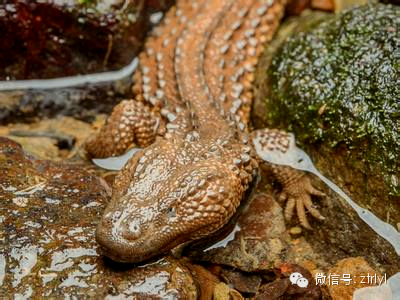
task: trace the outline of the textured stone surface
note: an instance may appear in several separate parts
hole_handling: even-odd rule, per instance
[[[6,126],[0,126],[0,135],[11,139],[21,144],[25,152],[39,159],[49,159],[55,161],[70,157],[76,154],[89,135],[93,133],[93,127],[86,123],[69,117],[60,117],[53,119],[47,119],[28,124],[23,124],[19,123]]]
[[[124,297],[137,296],[152,298],[164,297],[194,299],[197,292],[188,270],[176,260],[167,258],[154,264],[137,268],[122,268],[105,260],[99,253],[94,237],[95,226],[107,200],[107,191],[102,181],[97,177],[87,172],[84,165],[60,164],[32,159],[24,155],[20,146],[13,141],[0,137],[0,212],[0,298],[11,295],[37,298],[74,296],[79,297],[103,297],[109,295]]]
[[[293,256],[289,254],[286,258],[292,260],[302,256],[302,264],[307,263],[307,257],[319,267],[325,270],[338,261],[350,256],[363,256],[373,268],[383,267],[386,273],[391,275],[399,269],[400,265],[399,259],[392,247],[367,226],[350,207],[345,204],[341,198],[316,180],[315,184],[328,195],[318,208],[327,219],[320,225],[313,225],[314,229],[312,233],[306,231],[299,234],[292,234],[292,245],[298,254]],[[392,224],[395,228],[399,228],[400,218],[397,198],[389,196],[387,190],[382,183],[382,177],[380,171],[374,172],[364,166],[364,159],[356,160],[351,160],[345,147],[339,146],[335,148],[319,143],[311,144],[306,144],[302,146],[311,157],[317,169],[344,190],[355,201],[369,209],[381,219]],[[278,40],[271,41],[272,47],[268,47],[260,61],[256,76],[255,86],[257,90],[253,115],[253,120],[258,128],[263,128],[268,124],[265,100],[269,96],[270,89],[266,75],[275,51],[281,43],[294,31],[296,35],[298,30],[304,30],[308,27],[313,28],[324,19],[328,20],[329,16],[310,13],[281,26],[282,31],[277,34]],[[355,147],[353,152],[368,151],[368,147]],[[281,118],[287,120],[287,114],[282,114]],[[298,98],[292,96],[293,100]],[[300,134],[305,134],[303,130]]]
[[[7,91],[2,90],[3,86],[0,81],[0,124],[19,121],[34,121],[38,118],[66,115],[92,121],[96,114],[109,112],[112,106],[127,97],[131,97],[131,76],[117,81],[98,84],[88,84],[81,78],[73,76],[119,70],[129,64],[137,54],[149,29],[162,18],[164,11],[173,4],[171,0],[159,1],[140,1],[136,0],[125,2],[117,0],[105,1],[87,1],[60,1],[7,1],[0,4],[0,38],[2,45],[0,52],[0,80],[9,80]],[[80,86],[54,90],[49,83],[41,83],[42,89],[17,90],[12,80],[33,79],[45,79],[70,76],[72,77],[57,84],[64,84],[81,81]],[[102,82],[107,81],[103,73]],[[27,84],[29,88],[33,85]]]
[[[213,263],[231,266],[245,271],[250,272],[257,270],[270,270],[283,260],[288,247],[289,239],[289,235],[285,230],[285,226],[282,209],[273,198],[260,195],[255,197],[251,202],[248,209],[239,216],[238,221],[229,239],[226,243],[218,243],[201,251],[196,250],[192,253],[189,253],[190,256],[199,260],[209,261]]]
[[[131,77],[119,81],[110,83],[92,84],[70,88],[11,91],[0,91],[0,124],[5,125],[10,123],[23,122],[34,122],[40,119],[61,116],[61,115],[74,117],[81,120],[89,121],[93,121],[99,113],[108,113],[116,103],[127,97],[131,97]]]
[[[348,151],[350,168],[360,169],[354,160],[364,162],[363,171],[368,174],[369,184],[374,188],[367,189],[367,194],[383,194],[400,195],[400,170],[398,154],[400,150],[400,137],[397,129],[400,125],[399,110],[398,66],[399,61],[395,51],[398,47],[400,7],[380,4],[362,6],[345,12],[335,17],[330,17],[291,36],[284,45],[273,60],[266,79],[269,84],[266,113],[269,126],[283,128],[295,132],[299,142],[305,145],[312,143],[323,143],[337,149],[341,148]],[[380,182],[383,178],[385,185],[375,186],[374,180]]]
[[[0,4],[0,25],[3,29],[0,33],[2,44],[0,51],[0,80],[51,78],[99,72],[106,70],[114,70],[126,65],[134,58],[149,27],[149,14],[157,10],[166,9],[173,1],[131,1],[128,6],[118,1],[61,1],[32,1],[28,3],[23,1],[4,3]]]
[[[327,277],[331,274],[331,277],[326,279],[325,284],[330,294],[333,299],[351,299],[355,290],[363,287],[379,285],[386,282],[389,277],[382,274],[371,267],[363,257],[355,257],[353,258],[347,258],[340,261],[325,274]],[[337,279],[337,284],[335,283],[335,279]]]

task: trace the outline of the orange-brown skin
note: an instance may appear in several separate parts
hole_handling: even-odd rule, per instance
[[[125,101],[117,105],[104,128],[86,144],[86,149],[94,158],[122,154],[132,142],[146,148],[136,154],[117,175],[113,189],[112,199],[105,211],[96,233],[96,237],[106,255],[117,261],[128,262],[140,262],[165,252],[182,243],[204,237],[223,227],[235,212],[256,173],[259,160],[255,152],[247,127],[252,98],[251,89],[254,67],[265,43],[271,39],[283,14],[284,5],[283,1],[265,0],[225,0],[191,1],[180,0],[167,14],[162,24],[154,30],[140,56],[140,65],[136,73],[134,90],[137,95],[135,100]],[[288,199],[287,217],[291,216],[295,202],[302,226],[309,227],[303,207],[307,207],[314,216],[321,217],[312,206],[310,195],[318,193],[311,185],[305,175],[286,167],[271,166],[273,171],[284,185],[284,194]],[[268,137],[272,131],[264,130],[253,134]],[[277,142],[285,144],[285,134],[273,139]]]

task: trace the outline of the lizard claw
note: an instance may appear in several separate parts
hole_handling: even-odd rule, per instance
[[[326,218],[320,214],[320,213],[314,206],[311,199],[311,195],[322,197],[326,195],[313,187],[310,180],[308,176],[304,175],[294,181],[289,182],[285,185],[281,194],[279,197],[281,199],[287,199],[287,203],[284,211],[285,219],[289,220],[292,218],[295,206],[300,223],[303,227],[311,230],[312,229],[307,219],[306,214],[306,210],[314,217],[320,220],[324,220]]]
[[[279,201],[283,202],[284,201],[288,199],[288,195],[283,191],[279,194]]]

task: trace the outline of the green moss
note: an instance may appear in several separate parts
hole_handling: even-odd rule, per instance
[[[285,42],[272,62],[268,77],[271,87],[267,108],[270,125],[283,127],[296,133],[297,139],[304,143],[322,141],[334,146],[340,143],[345,143],[352,149],[362,152],[363,157],[367,157],[374,169],[383,170],[386,182],[392,194],[400,195],[400,186],[398,182],[400,143],[400,37],[399,31],[400,21],[400,7],[380,4],[362,6],[324,20],[306,32],[296,33]]]

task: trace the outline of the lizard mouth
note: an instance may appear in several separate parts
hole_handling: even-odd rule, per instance
[[[161,245],[154,245],[157,244],[161,244],[161,239],[155,240],[140,237],[134,240],[126,238],[118,234],[111,234],[111,231],[100,223],[96,230],[96,240],[99,245],[99,252],[105,256],[116,262],[125,263],[139,263],[150,259],[161,254],[160,251],[155,252],[151,249],[163,249]],[[166,252],[170,249],[166,249]]]
[[[96,240],[99,246],[99,252],[103,255],[116,262],[123,263],[144,263],[166,253],[175,247],[181,244],[187,240],[186,236],[191,236],[191,233],[186,232],[186,235],[181,234],[181,231],[165,231],[160,229],[165,227],[158,222],[154,222],[149,226],[135,232],[131,232],[128,228],[120,227],[120,230],[113,227],[109,219],[103,217],[103,219],[98,225],[96,231]],[[191,228],[194,231],[198,230],[197,225]]]
[[[166,254],[172,249],[186,242],[188,242],[186,236],[194,237],[200,231],[205,229],[206,227],[202,226],[198,227],[194,226],[191,231],[184,234],[171,234],[157,235],[145,233],[142,233],[135,238],[130,238],[125,234],[112,232],[106,223],[100,222],[96,230],[96,240],[99,245],[99,253],[118,263],[137,263],[144,264],[151,260]]]

